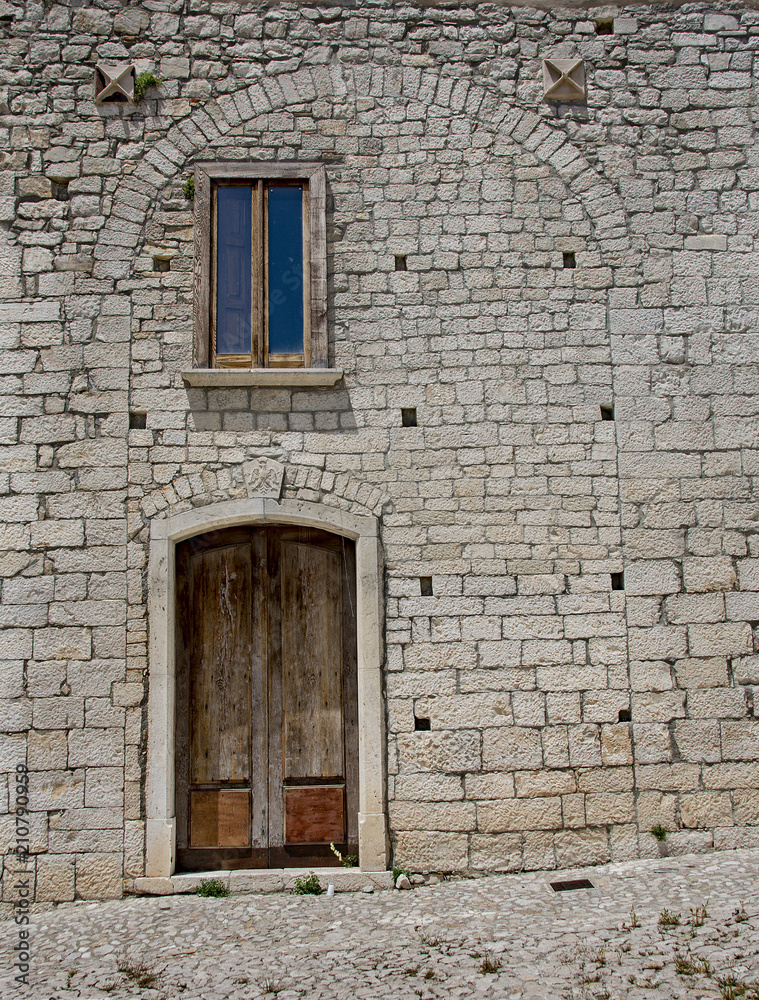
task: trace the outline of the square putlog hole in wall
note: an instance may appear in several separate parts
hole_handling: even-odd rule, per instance
[[[618,722],[631,722],[631,709],[620,709],[618,715]]]
[[[414,716],[414,727],[415,731],[431,731],[431,723],[429,718],[421,718]]]
[[[596,35],[610,35],[614,33],[614,18],[597,18],[595,24]]]
[[[170,271],[170,259],[161,257],[154,257],[153,260],[154,272],[166,272]]]
[[[614,421],[614,410],[613,406],[608,406],[600,405],[601,419],[604,421]]]
[[[407,271],[407,260],[406,255],[394,255],[394,261],[395,271]]]
[[[144,412],[131,411],[129,414],[129,429],[146,429],[146,413]]]
[[[433,596],[433,586],[431,577],[424,576],[419,578],[421,596]]]
[[[574,251],[566,251],[562,253],[563,264],[563,268],[568,269],[576,269],[576,257]]]
[[[417,427],[417,412],[416,408],[401,408],[402,427]]]
[[[611,579],[611,590],[624,591],[624,576],[623,572],[610,573]]]

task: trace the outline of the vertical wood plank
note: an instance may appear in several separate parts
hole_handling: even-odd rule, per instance
[[[304,325],[303,336],[304,353],[303,358],[303,366],[307,368],[311,366],[311,324],[312,320],[311,295],[311,259],[310,188],[308,184],[304,184],[302,199],[303,255],[303,321]]]
[[[176,583],[175,650],[175,696],[176,714],[175,737],[175,804],[177,828],[177,850],[187,848],[189,841],[189,817],[188,810],[189,776],[189,662],[191,642],[191,620],[189,600],[190,588],[189,576],[190,572],[189,553],[187,544],[180,544],[176,550],[175,579]]]
[[[211,275],[211,188],[209,174],[199,167],[195,168],[194,227],[194,274],[193,297],[194,322],[193,349],[193,368],[207,368],[209,364],[209,354],[210,332],[209,328]]]
[[[253,247],[251,264],[252,270],[254,322],[252,328],[252,367],[265,367],[265,341],[263,329],[264,317],[264,271],[263,267],[264,229],[264,209],[263,198],[264,184],[260,180],[253,183],[252,190],[253,221],[252,242]]]
[[[269,324],[268,320],[269,308],[269,298],[268,235],[269,219],[268,204],[268,185],[262,180],[260,186],[262,194],[261,262],[259,272],[260,276],[262,316],[261,331],[261,337],[263,345],[263,363],[264,367],[269,367]]]
[[[358,728],[357,634],[357,607],[355,546],[353,542],[341,537],[338,541],[340,548],[342,575],[343,684],[344,713],[346,812],[347,830],[346,839],[350,844],[358,843],[359,781],[358,752],[359,733]]]
[[[280,595],[281,591],[280,532],[270,529],[267,533],[267,569],[268,575],[266,595],[267,605],[267,628],[269,723],[269,849],[282,847],[284,843],[283,782],[282,703],[282,665],[281,608]]]
[[[248,789],[242,790],[223,789],[219,793],[217,844],[221,847],[241,847],[250,845],[250,793]]]
[[[268,848],[269,812],[268,733],[269,729],[267,603],[267,529],[254,529],[251,533],[252,583],[251,612],[252,616],[251,671],[251,746],[252,750],[251,773],[252,819],[251,843],[255,847]]]
[[[309,173],[309,211],[310,251],[311,366],[319,368],[329,368],[327,314],[327,266],[326,243],[326,175],[324,167],[320,165]]]
[[[191,782],[196,784],[248,780],[250,776],[251,745],[250,741],[251,633],[251,557],[249,545],[232,545],[198,552],[192,555],[192,588],[193,634],[190,697],[190,732]]]
[[[211,193],[211,221],[212,245],[210,253],[210,264],[211,282],[209,290],[209,367],[216,367],[217,361],[217,323],[218,265],[218,207],[217,186],[213,186]]]
[[[281,585],[282,689],[284,779],[304,778],[335,778],[344,776],[342,688],[342,625],[341,566],[338,554],[313,545],[283,541],[281,555],[282,577]]]

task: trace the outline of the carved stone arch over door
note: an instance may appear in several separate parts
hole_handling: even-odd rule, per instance
[[[165,878],[176,869],[178,845],[183,868],[267,866],[317,862],[329,839],[340,840],[338,824],[344,832],[343,845],[357,844],[361,870],[383,871],[387,862],[381,671],[380,563],[376,520],[309,503],[252,499],[220,503],[152,522],[149,585],[150,674],[149,682],[146,875]],[[275,650],[254,679],[238,667],[235,681],[252,699],[259,698],[256,720],[246,708],[235,717],[253,772],[257,757],[251,745],[260,740],[261,699],[254,689],[265,679],[273,694],[267,694],[267,782],[246,772],[245,761],[235,768],[191,767],[186,759],[193,737],[181,721],[193,669],[208,680],[208,664],[197,653],[194,669],[187,659],[187,642],[212,647],[215,640],[205,634],[196,614],[204,602],[203,587],[216,588],[225,564],[242,574],[236,584],[238,611],[223,636],[239,639],[247,649],[239,662],[257,663],[256,640],[243,633],[254,617],[265,586],[271,606],[266,612],[272,650],[281,639],[297,644],[300,628],[326,630],[327,618],[318,611],[297,613],[312,600],[298,589],[315,581],[332,593],[326,605],[342,610],[342,601],[355,602],[355,663],[351,666],[351,627],[347,622],[339,638],[325,636],[325,649],[304,667],[326,686],[325,732],[318,753],[297,750],[303,765],[289,766],[285,752],[301,717],[313,709],[297,705],[299,678],[287,678],[296,658]],[[195,725],[208,729],[220,705],[205,696]],[[177,601],[190,603],[194,623],[177,629]],[[323,665],[341,657],[341,676]],[[187,588],[194,588],[191,560],[198,566],[195,597]],[[201,734],[193,750],[195,758],[204,753]]]

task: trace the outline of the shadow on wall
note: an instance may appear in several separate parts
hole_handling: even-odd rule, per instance
[[[214,389],[187,388],[190,426],[194,431],[318,431],[357,431],[357,426],[348,391],[344,388],[316,391],[275,388],[270,389],[248,388]]]

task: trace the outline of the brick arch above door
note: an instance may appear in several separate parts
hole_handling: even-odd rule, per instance
[[[172,873],[175,861],[174,732],[175,691],[174,680],[175,546],[181,541],[213,530],[242,525],[297,525],[322,529],[355,541],[356,556],[359,736],[359,845],[362,871],[383,871],[387,865],[386,803],[383,755],[384,732],[381,687],[382,646],[381,639],[381,564],[377,519],[355,515],[314,503],[253,498],[210,505],[152,521],[148,586],[149,634],[149,658],[147,816],[146,876],[167,877]]]

